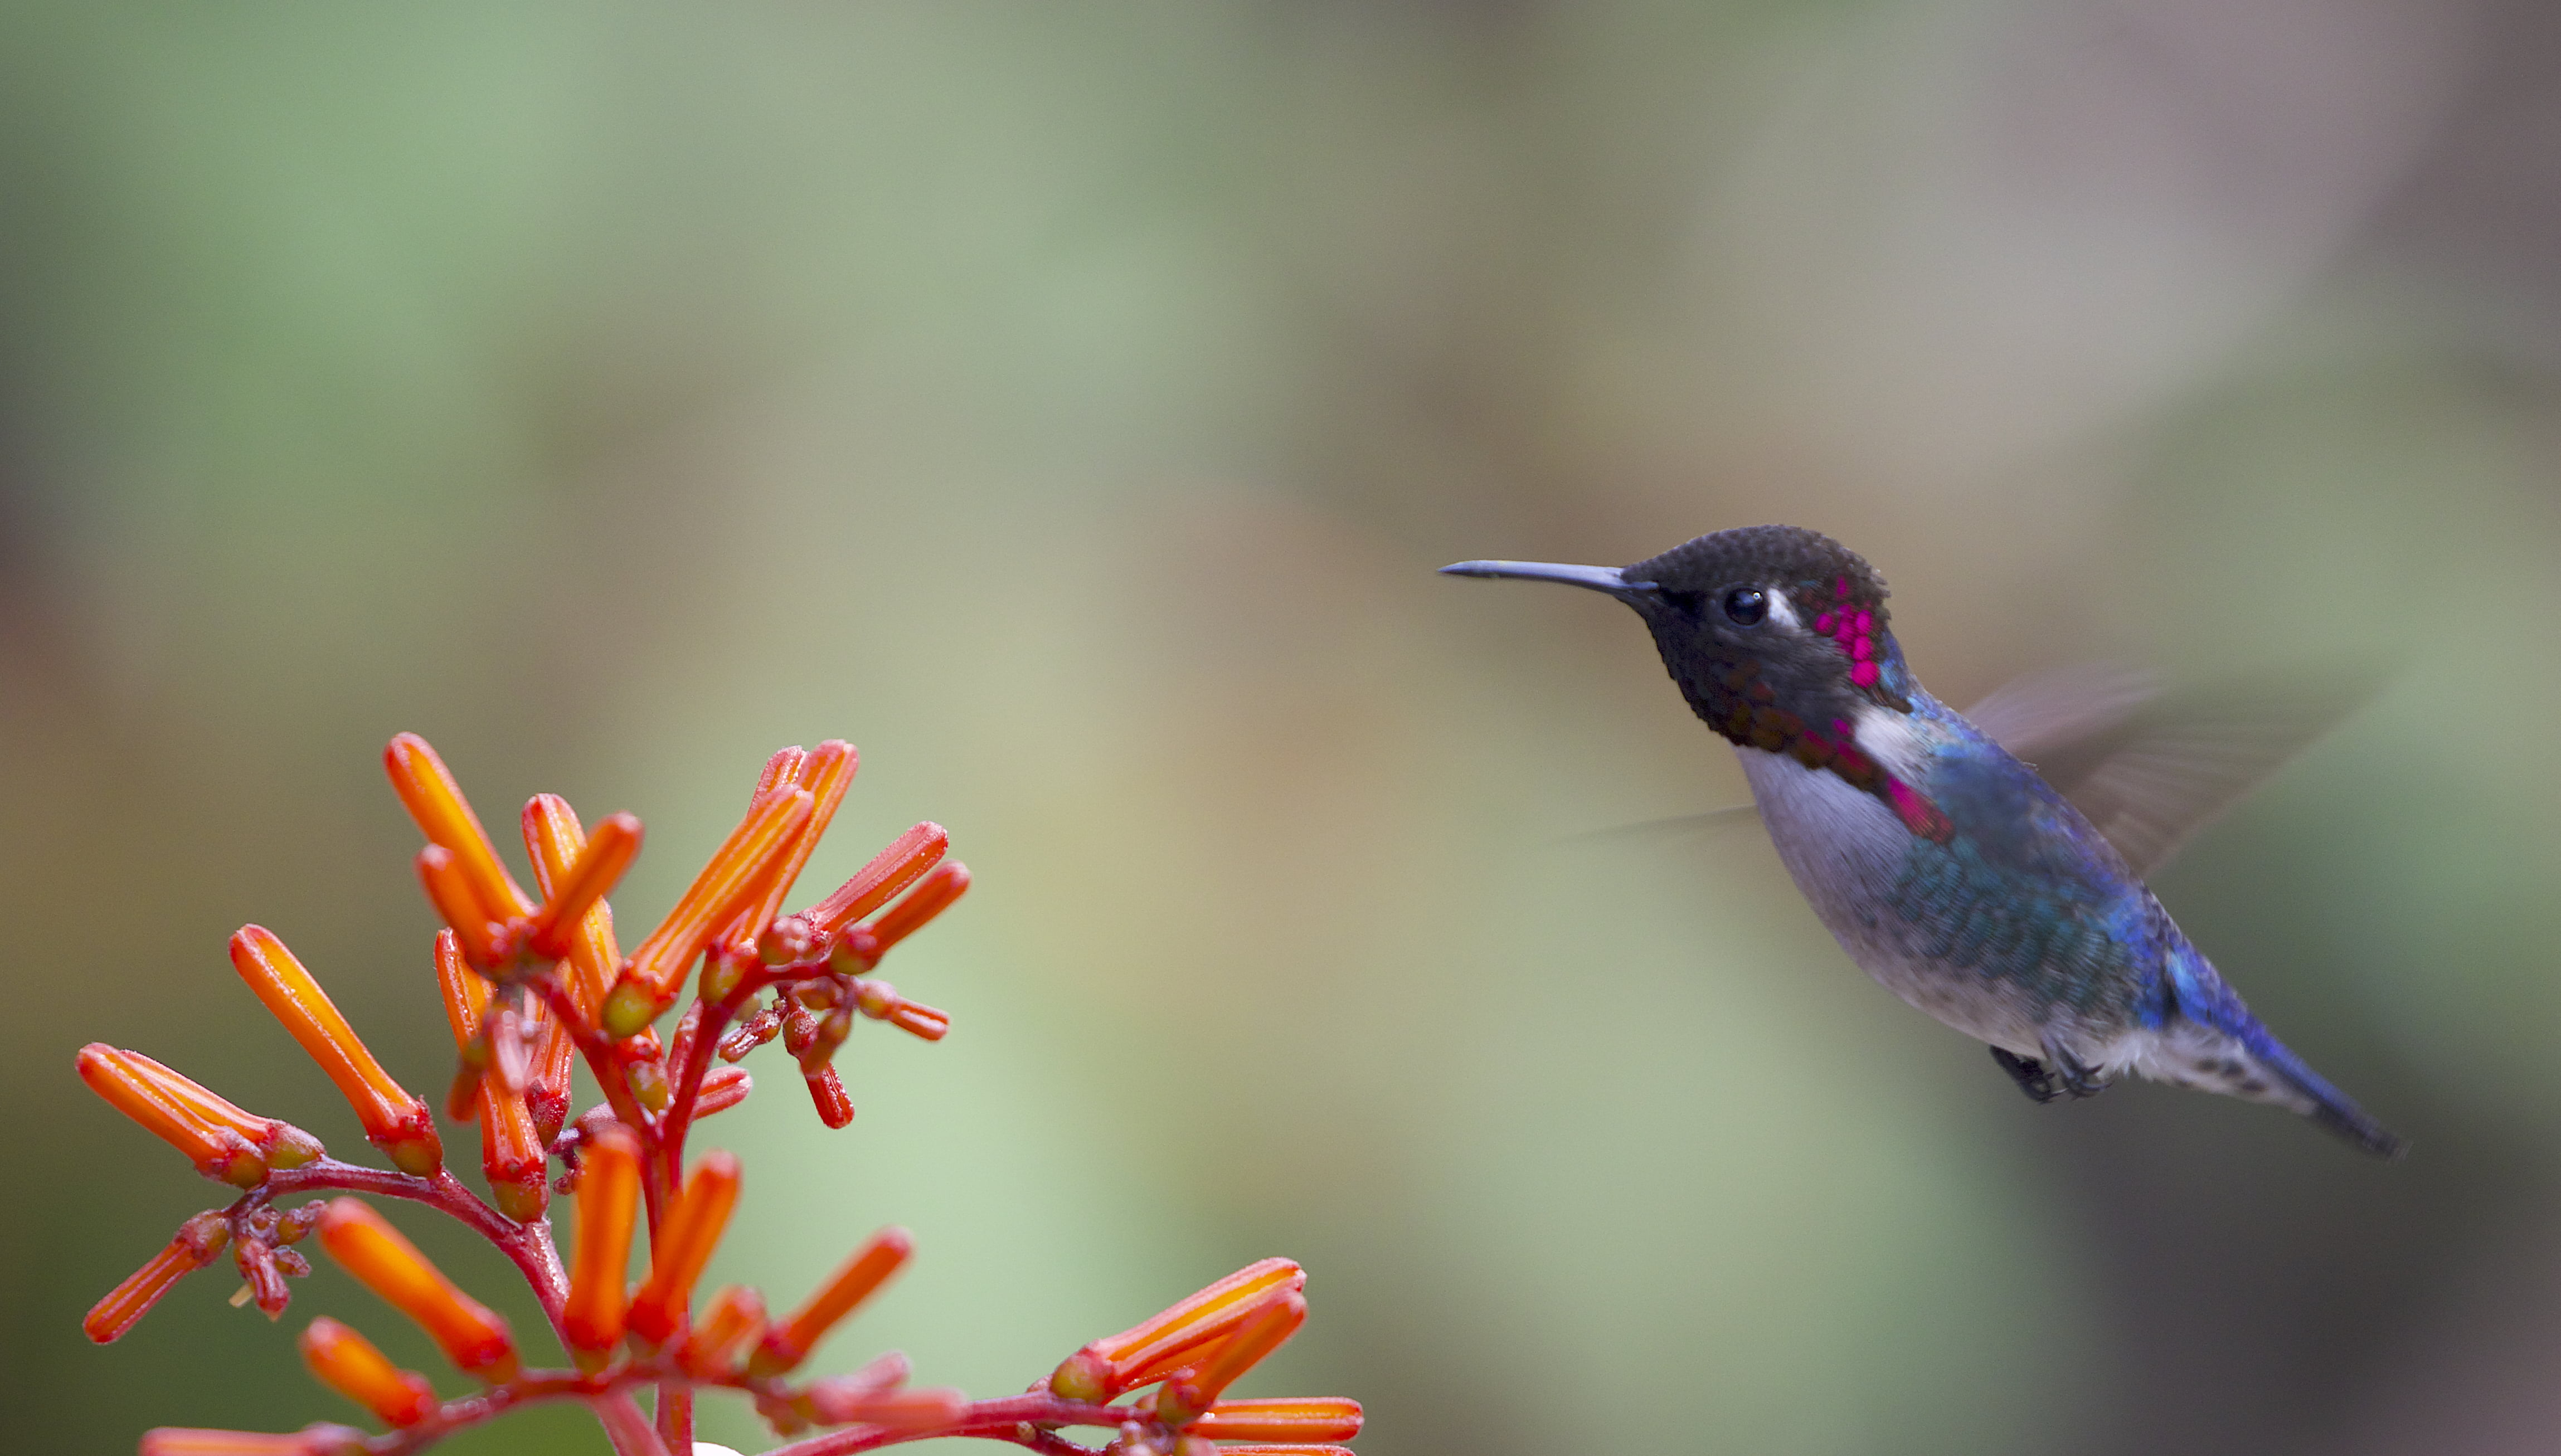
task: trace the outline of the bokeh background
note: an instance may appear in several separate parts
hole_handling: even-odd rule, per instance
[[[770,748],[848,736],[866,765],[808,884],[823,889],[916,818],[946,823],[979,888],[889,969],[958,1024],[940,1047],[866,1033],[842,1060],[861,1117],[827,1136],[780,1064],[704,1138],[743,1154],[749,1191],[716,1272],[791,1298],[878,1223],[915,1227],[920,1260],[818,1363],[906,1348],[924,1378],[996,1394],[1237,1263],[1280,1251],[1309,1264],[1315,1319],[1257,1388],[1362,1397],[1365,1453],[2528,1452],[2561,1440],[2561,1023],[2551,725],[2561,713],[2561,18],[2536,0],[1446,0],[1424,3],[329,8],[9,5],[0,23],[0,1446],[113,1452],[154,1422],[282,1428],[353,1413],[299,1371],[291,1337],[324,1310],[439,1371],[398,1319],[325,1267],[281,1326],[225,1306],[223,1273],[186,1284],[119,1346],[87,1347],[79,1315],[217,1192],[77,1084],[79,1044],[135,1046],[350,1149],[354,1121],[227,969],[224,936],[252,918],[279,930],[412,1086],[440,1087],[450,1060],[383,740],[426,732],[495,822],[537,789],[649,823],[623,915],[652,917],[733,820]],[[2387,1168],[2274,1111],[2137,1085],[2085,1105],[2031,1108],[1973,1046],[1904,1009],[1844,962],[1754,834],[1682,845],[1581,841],[1584,832],[1736,801],[1740,775],[1670,691],[1636,622],[1598,596],[1434,576],[1459,557],[1630,562],[1703,530],[1778,520],[1831,531],[1880,564],[1912,662],[1960,704],[2020,671],[2109,656],[2197,677],[2362,655],[2399,664],[2388,691],[2191,848],[2157,888],[2280,1033],[2417,1145]],[[551,1412],[452,1443],[458,1452],[602,1450],[584,1416]],[[483,1294],[509,1285],[494,1256],[403,1217]],[[754,1424],[717,1400],[706,1431],[757,1449]]]

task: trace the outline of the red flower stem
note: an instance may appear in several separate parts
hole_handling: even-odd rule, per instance
[[[243,1213],[255,1205],[301,1193],[323,1190],[365,1193],[417,1202],[450,1215],[489,1241],[516,1264],[531,1285],[556,1333],[560,1331],[567,1281],[545,1222],[518,1224],[491,1208],[444,1170],[426,1178],[324,1158],[299,1168],[273,1172],[234,1208]]]
[[[557,975],[543,975],[533,982],[549,1011],[567,1028],[617,1119],[642,1140],[641,1179],[648,1225],[654,1235],[664,1195],[672,1190],[662,1186],[657,1162],[648,1154],[659,1138],[658,1119],[652,1119],[636,1100],[613,1053],[613,1042],[579,1014],[573,996]]]
[[[671,1451],[691,1452],[693,1445],[693,1390],[689,1384],[678,1378],[666,1378],[658,1382],[656,1400],[656,1436]]]
[[[961,1437],[1003,1440],[1046,1453],[1087,1453],[1089,1449],[1037,1428],[1044,1425],[1088,1425],[1110,1429],[1138,1414],[1129,1407],[1076,1402],[1042,1392],[977,1402],[967,1407],[959,1419],[942,1427],[915,1430],[864,1426],[814,1437],[769,1450],[765,1456],[848,1456],[915,1440]]]
[[[775,982],[824,970],[823,958],[777,967],[753,965],[721,1001],[701,1003],[702,1012],[689,1045],[685,1063],[679,1070],[664,1123],[668,1131],[661,1147],[665,1177],[672,1181],[681,1176],[683,1147],[703,1080],[708,1073],[718,1042],[750,999]]]

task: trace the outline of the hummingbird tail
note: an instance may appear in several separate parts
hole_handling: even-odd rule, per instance
[[[2253,1018],[2228,1030],[2189,1020],[2161,1037],[2155,1055],[2160,1078],[2237,1097],[2286,1107],[2376,1156],[2396,1161],[2407,1152],[2407,1144],[2315,1072]]]

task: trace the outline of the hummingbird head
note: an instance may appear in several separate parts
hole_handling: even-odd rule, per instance
[[[1735,743],[1793,754],[1811,766],[1830,768],[1859,783],[1875,769],[1852,744],[1857,725],[1873,714],[1909,714],[1909,679],[1888,626],[1885,581],[1863,559],[1825,536],[1796,527],[1763,526],[1712,533],[1622,568],[1495,561],[1462,563],[1442,568],[1445,573],[1557,581],[1606,592],[1632,607],[1648,624],[1667,670],[1701,720]]]

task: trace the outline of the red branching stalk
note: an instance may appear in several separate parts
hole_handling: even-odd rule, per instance
[[[163,1427],[143,1435],[143,1456],[398,1456],[530,1403],[575,1399],[594,1411],[619,1456],[689,1453],[693,1394],[711,1388],[749,1397],[787,1445],[777,1456],[844,1456],[931,1437],[981,1437],[1053,1456],[1212,1456],[1226,1440],[1232,1456],[1334,1453],[1361,1425],[1358,1403],[1336,1398],[1224,1401],[1222,1392],[1304,1321],[1303,1272],[1286,1260],[1263,1260],[1069,1358],[1034,1393],[974,1402],[953,1389],[909,1385],[907,1360],[892,1352],[849,1375],[793,1378],[813,1348],[901,1269],[914,1247],[905,1229],[881,1229],[789,1311],[772,1317],[760,1290],[730,1285],[697,1303],[693,1287],[744,1186],[739,1161],[724,1151],[685,1156],[694,1123],[744,1101],[753,1084],[736,1062],[779,1036],[827,1128],[844,1127],[854,1109],[832,1061],[858,1020],[879,1022],[936,1043],[950,1020],[872,975],[883,955],[957,901],[971,883],[939,824],[916,825],[833,892],[795,914],[781,909],[854,777],[858,755],[840,740],[775,753],[757,782],[745,818],[629,958],[619,950],[608,896],[641,849],[640,821],[615,813],[588,833],[565,800],[539,794],[520,820],[539,897],[518,887],[451,774],[424,739],[402,733],[385,753],[394,788],[427,840],[416,870],[443,925],[431,956],[459,1066],[442,1104],[448,1121],[482,1123],[484,1201],[446,1166],[431,1106],[393,1079],[278,936],[245,926],[231,945],[236,969],[345,1096],[392,1169],[340,1162],[293,1125],[247,1112],[146,1056],[94,1044],[80,1053],[80,1074],[110,1102],[240,1196],[185,1221],[167,1246],[98,1303],[83,1326],[95,1343],[114,1342],[188,1274],[230,1253],[258,1309],[280,1318],[308,1236],[431,1338],[476,1390],[439,1399],[427,1375],[398,1370],[359,1330],[324,1317],[302,1332],[299,1349],[315,1375],[390,1428],[380,1435],[328,1423],[281,1435]],[[506,1255],[532,1290],[567,1365],[535,1368],[507,1323],[454,1285],[358,1194],[450,1216]],[[546,1218],[555,1158],[576,1212],[573,1273]],[[586,1061],[605,1101],[569,1117],[571,1058]],[[636,1290],[626,1287],[625,1256],[636,1225],[646,1227],[650,1273]],[[697,993],[664,1046],[654,1028],[698,963]],[[1061,1434],[1082,1427],[1110,1432],[1100,1447]],[[654,1387],[654,1422],[633,1396]]]

